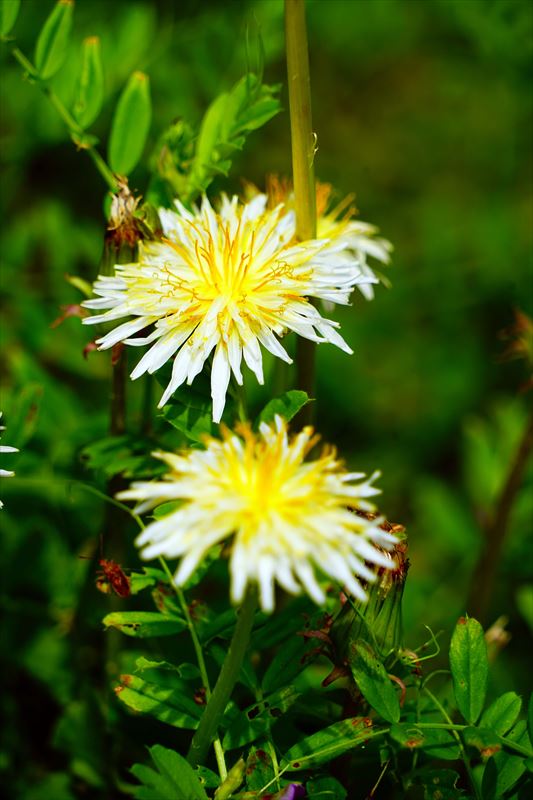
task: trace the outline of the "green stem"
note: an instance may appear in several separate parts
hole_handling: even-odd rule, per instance
[[[167,564],[164,558],[160,556],[159,560],[161,565],[174,589],[187,624],[195,652],[197,661],[201,676],[203,686],[205,690],[205,695],[208,702],[212,696],[208,674],[201,644],[183,592],[173,581],[173,577]],[[225,762],[224,751],[220,740],[217,736],[214,741],[214,749],[220,776],[222,781],[227,777],[227,770]]]
[[[194,766],[204,763],[210,746],[216,736],[216,732],[238,678],[245,653],[248,646],[253,625],[256,606],[256,596],[254,590],[249,589],[238,613],[238,617],[233,636],[228,652],[213,692],[202,717],[199,726],[194,735],[187,757],[190,764]]]
[[[85,133],[68,110],[46,82],[41,79],[35,67],[18,47],[14,47],[10,50],[13,56],[29,75],[39,88],[48,98],[50,102],[64,122],[71,135],[82,137]],[[118,191],[119,187],[113,172],[93,145],[84,143],[82,149],[86,150],[101,175],[106,182],[113,193]]]
[[[427,687],[423,687],[423,690],[431,700],[447,722],[447,726],[444,725],[438,726],[433,725],[432,727],[449,729],[456,740],[458,745],[462,760],[463,760],[468,777],[477,800],[483,800],[480,796],[478,785],[475,781],[470,764],[470,762],[458,732],[459,730],[463,730],[466,726],[454,725],[451,720],[445,709],[440,702]],[[418,723],[418,727],[430,727],[432,723]]]
[[[285,0],[285,16],[286,48],[292,151],[292,161],[297,240],[303,241],[316,238],[316,191],[313,165],[315,148],[315,138],[312,127],[309,62],[304,0]],[[315,343],[298,336],[296,357],[297,365],[297,386],[311,396],[314,396],[315,378]],[[313,405],[309,404],[300,412],[299,417],[303,424],[311,422]]]

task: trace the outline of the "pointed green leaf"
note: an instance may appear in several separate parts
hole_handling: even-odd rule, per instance
[[[529,738],[533,744],[533,693],[531,693],[528,706],[528,713],[527,722]]]
[[[488,674],[488,667],[487,650],[482,627],[477,620],[470,618],[460,618],[453,633],[450,648],[450,665],[452,674],[454,693],[458,708],[467,722],[474,724],[478,719],[482,711],[485,700]]]
[[[151,670],[145,673],[151,680],[146,680],[134,675],[121,675],[120,684],[115,690],[119,700],[134,711],[148,714],[165,723],[174,727],[188,729],[194,729],[198,726],[202,708],[193,699],[194,692],[191,685],[180,679],[176,672]]]
[[[105,616],[102,623],[107,627],[112,627],[116,628],[126,635],[133,637],[142,638],[174,635],[182,631],[187,628],[187,623],[183,620],[174,616],[165,616],[157,612],[150,612],[133,611],[129,612],[114,612]]]
[[[312,401],[305,392],[298,390],[290,390],[279,397],[270,400],[260,413],[257,420],[256,427],[261,423],[271,423],[277,414],[289,421],[297,414],[299,410]]]
[[[46,80],[52,77],[61,66],[66,56],[71,28],[74,3],[73,0],[59,0],[44,24],[37,41],[35,53],[35,65],[40,78]]]
[[[361,641],[357,641],[351,645],[348,660],[355,682],[365,699],[374,710],[385,720],[392,723],[398,722],[400,718],[400,708],[398,694],[382,663],[368,643]]]
[[[493,756],[502,749],[501,742],[498,735],[490,729],[481,727],[475,727],[471,726],[464,729],[461,734],[464,742],[467,746],[472,747],[479,751],[483,758],[489,758]]]
[[[308,800],[346,800],[347,796],[347,791],[335,778],[329,777],[322,777],[306,782],[306,789]]]
[[[184,758],[175,752],[160,745],[156,745],[148,750],[158,771],[144,765],[136,764],[131,769],[132,773],[143,785],[136,790],[135,795],[136,800],[208,800],[207,796],[196,773]]]
[[[512,727],[515,723],[521,710],[522,700],[515,692],[510,691],[502,695],[493,702],[482,714],[479,724],[480,727],[488,729],[503,737]]]
[[[262,682],[263,692],[269,693],[286,685],[305,669],[309,662],[306,656],[311,650],[316,649],[316,640],[306,639],[302,636],[290,635],[285,644],[281,646],[267,669]]]
[[[20,0],[0,0],[0,36],[5,36],[10,33],[16,21],[20,7]]]
[[[271,757],[268,751],[268,747],[266,741],[258,743],[250,748],[246,764],[246,786],[248,790],[258,790],[268,784],[275,776],[274,769]]]
[[[109,163],[115,173],[124,176],[129,175],[140,159],[146,143],[151,121],[151,103],[149,79],[147,75],[141,72],[134,72],[130,78],[119,99],[113,118],[108,151]]]
[[[490,800],[491,796],[498,800],[516,785],[526,770],[525,758],[521,756],[512,754],[502,748],[487,765],[482,784],[483,788],[490,786],[492,794],[487,790],[483,796]],[[526,722],[522,719],[513,728],[506,738],[513,742],[528,747],[529,741]]]
[[[337,722],[306,738],[291,748],[284,756],[280,766],[288,771],[299,771],[314,768],[333,759],[358,746],[365,744],[372,739],[384,735],[387,729],[374,728],[371,721],[366,718],[356,717]]]
[[[85,129],[91,125],[100,112],[103,103],[104,95],[103,70],[102,66],[100,42],[99,37],[93,36],[85,39],[83,43],[82,64],[77,89],[77,93],[73,111],[73,115],[80,126]]]

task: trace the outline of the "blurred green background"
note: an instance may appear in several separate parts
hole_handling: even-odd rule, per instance
[[[502,362],[501,330],[513,324],[515,307],[532,315],[532,96],[533,8],[521,0],[310,0],[308,12],[314,127],[318,134],[317,177],[333,184],[340,197],[355,191],[361,219],[377,224],[395,246],[390,289],[379,286],[371,304],[355,293],[352,306],[336,313],[354,357],[326,345],[318,349],[317,427],[355,469],[383,470],[381,507],[390,519],[408,526],[412,564],[405,596],[406,644],[415,648],[428,637],[424,624],[447,637],[457,616],[464,612],[470,577],[480,551],[483,524],[493,507],[526,424],[525,367],[519,362]],[[98,766],[104,739],[93,733],[79,677],[97,671],[100,620],[110,601],[94,591],[93,567],[77,556],[94,551],[103,523],[103,503],[71,481],[85,481],[104,489],[105,479],[88,471],[80,452],[89,443],[108,434],[109,364],[104,354],[81,355],[92,333],[73,318],[52,329],[61,306],[80,302],[80,295],[65,279],[66,272],[93,281],[102,255],[105,187],[87,156],[70,143],[60,118],[2,46],[2,215],[1,284],[3,297],[1,402],[7,427],[1,442],[19,447],[21,454],[3,457],[2,467],[16,469],[16,478],[2,482],[2,583],[4,716],[0,765],[22,798],[68,800],[74,796],[64,768],[76,775],[78,796],[99,796]],[[136,169],[129,184],[141,193],[146,190],[148,156],[160,133],[175,118],[198,121],[211,100],[245,73],[248,40],[260,32],[265,52],[265,82],[285,82],[283,8],[279,0],[178,2],[78,1],[67,64],[52,81],[57,94],[70,105],[79,68],[81,39],[89,35],[101,36],[106,84],[105,109],[92,130],[105,145],[117,96],[132,70],[141,69],[150,75],[154,114],[144,165]],[[527,650],[533,615],[533,569],[530,534],[533,505],[531,468],[514,506],[485,624],[506,615],[511,639],[493,663],[491,692],[528,689]],[[290,174],[289,120],[287,110],[250,138],[230,177],[213,188],[239,191],[241,176],[263,187],[266,173]],[[13,35],[29,56],[52,3],[24,0]],[[132,388],[131,424],[140,415],[140,400]],[[257,406],[269,393],[250,391]],[[149,742],[161,740],[157,725]],[[132,549],[127,566],[138,566]]]

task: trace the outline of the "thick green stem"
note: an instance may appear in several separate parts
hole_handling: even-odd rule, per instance
[[[252,630],[256,605],[256,598],[254,590],[249,589],[239,611],[236,626],[228,652],[213,692],[202,717],[198,728],[194,735],[187,757],[190,764],[194,766],[204,763],[210,747],[215,737],[219,725],[234,687],[237,681]]]
[[[55,94],[48,84],[40,78],[36,69],[18,47],[13,47],[11,51],[14,57],[24,69],[42,92],[47,96],[50,102],[64,122],[71,135],[83,137],[85,132],[78,124],[74,118],[63,104],[59,97]],[[86,150],[98,170],[108,185],[111,191],[115,193],[119,190],[119,186],[113,172],[93,145],[84,143],[81,149]]]
[[[316,238],[316,193],[313,162],[316,142],[312,127],[309,62],[304,0],[285,0],[285,27],[292,151],[292,159],[297,239],[302,241]],[[315,344],[302,337],[297,337],[297,386],[311,396],[314,396],[315,378]],[[299,418],[304,424],[311,420],[313,405],[309,403],[300,413]]]

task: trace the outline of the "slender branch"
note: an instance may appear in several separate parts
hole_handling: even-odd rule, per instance
[[[172,574],[164,558],[160,556],[159,560],[176,594],[179,603],[187,623],[189,631],[195,652],[205,694],[208,703],[212,694],[202,647],[197,634],[196,629],[187,604],[183,591],[174,583]],[[213,743],[220,776],[222,781],[227,777],[227,770],[225,762],[224,751],[218,735]]]
[[[441,725],[429,723],[417,723],[418,727],[424,728],[445,729],[450,730],[458,745],[462,760],[463,760],[468,777],[477,800],[483,800],[480,796],[478,785],[475,781],[467,754],[460,737],[458,731],[463,729],[467,726],[458,725],[454,725],[451,720],[444,707],[436,697],[427,687],[423,687],[423,691],[427,694],[436,707],[447,722],[447,725]]]
[[[19,48],[15,46],[10,50],[13,56],[29,75],[33,81],[48,99],[66,125],[71,135],[82,137],[85,135],[85,131],[79,125],[59,98],[50,87],[48,83],[40,79],[38,72],[34,66]],[[112,171],[95,147],[91,144],[85,142],[80,149],[86,150],[98,170],[112,192],[116,193],[119,189],[118,183]]]
[[[238,678],[242,663],[248,644],[253,624],[256,605],[256,598],[254,590],[249,589],[239,611],[236,625],[230,646],[212,695],[193,737],[187,757],[190,764],[194,766],[204,763],[210,746],[216,735],[216,732]]]
[[[315,149],[315,139],[312,128],[310,81],[308,50],[304,0],[285,0],[285,14],[286,48],[292,151],[293,180],[296,218],[296,236],[301,241],[316,238],[316,193],[313,162]],[[302,337],[297,337],[297,386],[311,396],[314,396],[315,378],[315,354],[316,344]],[[313,405],[308,405],[298,414],[302,423],[311,422]]]
[[[529,457],[533,449],[533,412],[527,423],[495,508],[485,528],[484,544],[483,549],[471,579],[470,590],[467,608],[469,614],[483,622],[487,615],[503,544],[507,531],[514,502],[521,486]]]

